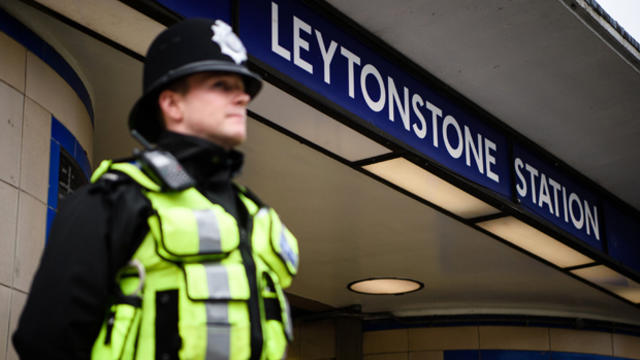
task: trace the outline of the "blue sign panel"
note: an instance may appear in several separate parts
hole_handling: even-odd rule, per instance
[[[513,163],[515,174],[515,186],[517,198],[523,206],[562,229],[570,233],[598,250],[603,250],[600,220],[601,210],[597,196],[562,173],[520,146],[514,145],[513,154]]]
[[[625,212],[620,208],[607,201],[604,204],[604,216],[607,220],[606,227],[606,233],[608,244],[608,249],[609,255],[636,271],[640,272],[640,221],[629,212]]]
[[[480,350],[443,350],[443,360],[480,360]]]
[[[551,360],[616,360],[621,359],[619,360],[624,360],[624,358],[618,357],[614,357],[606,355],[593,354],[581,353],[557,352],[551,352]]]
[[[59,200],[71,190],[75,190],[80,185],[85,184],[90,177],[91,168],[85,151],[72,133],[62,124],[55,117],[51,116],[51,128],[50,151],[48,192],[46,233],[48,238],[49,231],[58,208]]]
[[[515,359],[522,360],[624,360],[624,358],[603,355],[583,353],[560,352],[554,351],[538,351],[516,350],[443,350],[443,357],[444,360],[511,360]]]
[[[220,0],[212,1],[190,0],[155,0],[159,3],[178,14],[182,15],[186,18],[197,17],[203,17],[213,19],[220,19],[230,24],[231,22],[231,0],[222,1]]]
[[[333,103],[362,119],[370,127],[384,133],[409,146],[457,173],[506,197],[510,197],[509,159],[506,136],[483,123],[471,111],[444,94],[417,79],[398,65],[384,58],[328,20],[318,15],[299,2],[288,0],[239,0],[239,33],[251,55]]]
[[[480,350],[480,359],[485,360],[510,360],[514,359],[523,360],[550,360],[552,356],[551,357],[551,352],[545,351],[534,351],[512,350]]]

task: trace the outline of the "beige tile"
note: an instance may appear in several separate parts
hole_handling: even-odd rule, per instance
[[[21,146],[23,115],[23,108],[24,96],[3,82],[0,82],[0,178],[18,187],[19,179],[20,154]]]
[[[409,360],[443,360],[443,351],[422,351],[418,352],[413,352],[409,353]]]
[[[88,152],[90,159],[93,149],[93,131],[90,119],[87,110],[72,88],[67,84],[65,80],[61,77],[44,62],[31,52],[27,52],[26,96],[34,100],[55,116],[78,140],[82,146]]]
[[[417,328],[409,329],[409,351],[432,350],[478,349],[478,332],[477,327],[470,326],[464,327],[445,327]]]
[[[400,353],[396,353],[376,354],[364,355],[363,358],[365,360],[407,360],[409,359],[408,354],[407,352],[404,352]]]
[[[333,321],[329,320],[315,322],[303,323],[300,329],[301,353],[301,358],[306,360],[319,359],[327,359],[335,357],[335,330]]]
[[[16,236],[16,225],[18,205],[18,190],[10,185],[0,181],[0,215],[0,235],[0,267],[0,285],[10,286],[12,283],[12,274]]]
[[[7,350],[7,346],[9,338],[10,302],[11,292],[10,288],[0,285],[0,358],[4,358]]]
[[[610,333],[591,331],[585,331],[566,329],[558,329],[550,328],[550,345],[552,351],[560,351],[586,353],[606,355],[612,355],[612,337]]]
[[[611,334],[597,331],[589,331],[565,329],[549,329],[550,343],[552,351],[559,351],[576,352],[592,354],[608,355],[612,355],[612,351]]]
[[[45,239],[46,217],[46,206],[30,195],[24,192],[19,193],[17,240],[16,243],[16,256],[14,262],[14,276],[13,283],[14,287],[25,292],[29,291],[32,279],[38,266],[41,255],[44,248]]]
[[[25,100],[23,134],[21,162],[20,188],[34,196],[45,204],[47,202],[50,149],[51,127],[51,116],[49,112],[32,100],[28,98]]]
[[[368,331],[363,333],[363,354],[371,354],[397,352],[408,352],[408,329],[394,329],[392,330]]]
[[[526,350],[549,350],[549,337],[547,328],[525,327],[495,326],[479,326],[479,348],[484,349]]]
[[[17,327],[18,321],[22,312],[22,310],[26,302],[27,296],[21,292],[13,290],[11,296],[10,316],[9,323],[9,329],[10,337],[12,333],[13,334]],[[8,342],[7,360],[19,360],[19,359],[11,341]]]
[[[613,334],[613,356],[618,357],[637,359],[640,359],[640,337],[633,336],[621,334]]]
[[[0,57],[0,79],[4,81],[24,94],[25,86],[25,69],[26,49],[20,44],[3,32],[0,32],[0,49],[2,49],[2,54]]]

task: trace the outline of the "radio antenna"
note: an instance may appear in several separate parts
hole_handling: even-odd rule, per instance
[[[153,148],[152,144],[145,139],[136,129],[132,129],[131,131],[131,135],[141,144],[142,144],[145,149],[148,150],[152,150]]]

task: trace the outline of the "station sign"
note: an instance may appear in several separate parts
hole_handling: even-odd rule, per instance
[[[284,74],[321,97],[354,115],[366,125],[408,146],[472,181],[506,197],[510,196],[509,160],[506,136],[480,121],[472,111],[403,69],[400,65],[382,56],[353,36],[341,30],[337,25],[313,12],[298,1],[284,0],[263,1],[259,0],[239,0],[239,33],[249,53],[265,64]]]
[[[595,248],[603,251],[602,240],[602,228],[600,218],[602,211],[599,199],[595,194],[537,156],[514,143],[513,148],[513,169],[515,173],[515,188],[518,201],[526,208]]]

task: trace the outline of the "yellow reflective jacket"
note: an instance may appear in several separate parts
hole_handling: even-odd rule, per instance
[[[236,219],[217,204],[213,203],[194,188],[172,192],[163,192],[160,187],[133,164],[104,161],[93,175],[92,182],[111,170],[125,173],[140,185],[143,193],[151,202],[154,212],[148,219],[150,230],[134,254],[129,266],[120,272],[117,279],[121,292],[112,306],[93,348],[92,359],[172,359],[172,354],[156,354],[156,348],[165,348],[173,343],[180,359],[281,359],[285,357],[287,343],[292,340],[291,318],[288,303],[282,289],[289,286],[298,269],[298,248],[296,239],[282,223],[273,209],[260,206],[241,190],[239,195],[250,217],[249,230],[237,225]],[[180,338],[167,338],[165,334],[173,328]]]

